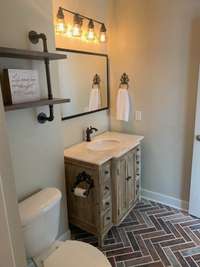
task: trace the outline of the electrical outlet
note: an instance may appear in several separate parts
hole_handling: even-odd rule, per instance
[[[140,111],[135,111],[135,120],[137,121],[141,121],[142,119],[142,112]]]

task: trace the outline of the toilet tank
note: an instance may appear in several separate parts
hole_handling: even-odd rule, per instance
[[[35,194],[23,201],[19,203],[19,210],[23,232],[27,257],[33,257],[38,256],[45,250],[52,245],[56,238],[58,234],[60,211],[61,193],[58,189],[54,188],[47,188]]]

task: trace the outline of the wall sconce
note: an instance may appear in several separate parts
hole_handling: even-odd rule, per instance
[[[88,24],[86,36],[87,40],[91,41],[95,41],[97,38],[101,43],[105,43],[107,40],[106,32],[107,32],[106,28],[104,23],[99,21],[80,14],[74,12],[70,10],[66,9],[62,7],[59,7],[57,14],[57,18],[55,27],[56,33],[60,34],[64,34],[68,33],[68,36],[73,37],[79,37],[83,36],[83,33],[82,28],[84,20],[88,20]],[[66,26],[64,12],[68,12],[74,16],[73,21],[73,25],[69,33],[69,31]],[[95,24],[100,25],[100,27],[99,36],[96,36],[95,31]]]

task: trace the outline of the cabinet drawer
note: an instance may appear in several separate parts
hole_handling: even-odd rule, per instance
[[[102,217],[102,227],[103,229],[107,228],[111,223],[112,225],[112,210],[108,210]]]
[[[112,204],[110,195],[108,198],[102,200],[102,212],[104,212],[109,209],[111,209]]]
[[[111,182],[109,178],[108,180],[107,180],[103,183],[101,187],[101,191],[102,199],[105,199],[109,197],[110,195],[111,197]]]
[[[102,166],[101,173],[101,179],[102,183],[105,183],[107,179],[111,179],[111,167],[110,163],[111,162],[107,163]]]

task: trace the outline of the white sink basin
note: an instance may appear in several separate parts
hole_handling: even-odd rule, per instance
[[[117,145],[121,142],[117,139],[98,139],[93,141],[87,145],[87,148],[94,151],[102,151],[111,150],[117,147],[115,146]]]

